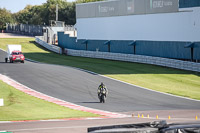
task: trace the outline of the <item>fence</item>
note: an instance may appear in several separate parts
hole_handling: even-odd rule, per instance
[[[67,25],[64,27],[64,31],[75,31],[77,29],[73,26],[75,25]]]
[[[131,62],[142,63],[156,65],[161,66],[168,67],[185,70],[200,72],[200,63],[191,62],[178,60],[165,58],[157,57],[147,56],[139,55],[127,54],[115,53],[103,52],[99,52],[79,50],[65,49],[65,51],[67,54],[68,55],[74,56],[78,56],[94,58],[100,58],[112,60],[125,61]]]
[[[35,36],[35,41],[42,46],[51,51],[59,54],[62,54],[62,49],[60,47],[53,45],[49,44],[44,41],[42,36],[37,36],[36,38]]]
[[[6,32],[8,32],[20,34],[34,36],[42,36],[43,34],[43,26],[36,25],[20,24],[6,24]]]

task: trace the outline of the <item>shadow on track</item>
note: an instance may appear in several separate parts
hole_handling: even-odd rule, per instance
[[[101,103],[99,102],[76,102],[79,103],[92,103],[90,104],[95,103]]]

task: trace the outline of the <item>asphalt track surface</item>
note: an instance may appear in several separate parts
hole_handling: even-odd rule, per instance
[[[93,73],[87,72],[74,68],[63,66],[47,64],[37,63],[27,61],[23,64],[19,63],[5,63],[4,59],[5,57],[5,52],[0,51],[0,73],[9,77],[35,90],[54,97],[83,106],[109,111],[116,112],[144,111],[149,110],[173,110],[196,109],[200,109],[200,102],[163,94],[133,86],[117,81],[107,78],[101,76]],[[104,104],[99,103],[97,96],[97,88],[101,81],[105,83],[109,91],[108,97],[106,103]]]
[[[108,111],[124,113],[126,114],[130,112],[142,112],[146,113],[153,112],[150,114],[155,115],[159,113],[162,114],[166,114],[171,111],[178,116],[185,117],[184,113],[189,114],[190,118],[194,117],[192,113],[194,112],[199,113],[200,105],[199,101],[190,100],[160,93],[140,88],[107,78],[99,75],[74,68],[63,66],[30,62],[26,60],[24,64],[18,63],[5,63],[4,59],[6,53],[0,50],[0,73],[9,77],[35,90],[54,97],[70,102],[80,105],[97,109]],[[87,128],[89,127],[107,125],[146,122],[152,121],[153,119],[126,118],[122,119],[87,120],[73,121],[33,122],[11,123],[0,123],[0,130],[6,130],[11,131],[15,133],[43,133],[66,132],[75,132],[73,133],[87,132]],[[106,103],[104,104],[99,103],[97,96],[97,88],[100,82],[104,82],[109,90],[109,94]],[[185,119],[180,121],[187,121],[187,117]],[[166,115],[162,115],[166,117]]]

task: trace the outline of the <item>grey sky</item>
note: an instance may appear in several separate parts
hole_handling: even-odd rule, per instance
[[[5,9],[12,11],[10,12],[15,13],[19,11],[20,10],[25,9],[23,8],[27,5],[41,5],[41,4],[46,2],[46,0],[0,0],[0,7],[3,8],[7,8]],[[67,0],[69,2],[74,1],[76,0]]]

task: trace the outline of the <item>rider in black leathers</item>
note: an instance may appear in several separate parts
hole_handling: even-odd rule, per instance
[[[97,93],[98,93],[98,97],[99,97],[103,89],[106,91],[105,97],[106,95],[107,97],[108,91],[108,90],[102,81],[98,88]]]

